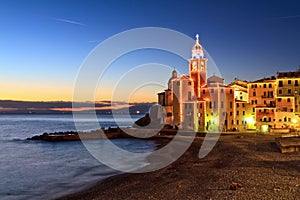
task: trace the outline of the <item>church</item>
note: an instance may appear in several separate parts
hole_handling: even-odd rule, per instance
[[[299,120],[300,122],[300,98],[298,97],[300,93],[300,70],[297,72],[280,72],[277,77],[274,76],[251,82],[236,80],[228,85],[224,84],[224,79],[215,75],[207,78],[207,60],[199,40],[199,36],[196,35],[195,45],[192,48],[191,56],[189,60],[189,75],[178,75],[174,69],[172,75],[168,82],[168,88],[162,92],[158,94],[158,104],[161,105],[163,115],[161,117],[163,123],[169,126],[197,132],[242,131],[254,130],[264,132],[273,132],[286,130],[288,131],[300,129]]]
[[[178,76],[175,70],[172,72],[172,76],[169,80],[168,87],[165,91],[158,94],[158,102],[165,110],[164,120],[166,124],[178,127],[186,130],[201,131],[223,131],[233,128],[229,122],[233,120],[233,115],[230,116],[226,111],[233,110],[234,96],[233,88],[229,87],[224,84],[224,79],[215,75],[211,77],[207,78],[207,63],[208,59],[205,57],[203,49],[199,41],[199,37],[197,34],[195,44],[192,49],[192,54],[189,63],[189,75],[184,75]]]

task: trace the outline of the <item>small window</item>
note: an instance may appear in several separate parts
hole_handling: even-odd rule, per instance
[[[282,90],[279,90],[278,93],[281,94],[282,94]]]
[[[230,89],[230,94],[232,94],[232,89]]]
[[[239,111],[237,111],[236,114],[239,115]]]
[[[287,98],[287,102],[290,102],[290,98]]]
[[[280,98],[278,98],[278,102],[281,102],[282,99]]]
[[[236,105],[237,109],[239,106],[238,102]]]
[[[272,84],[269,84],[269,88],[272,88]]]
[[[253,96],[256,96],[256,92],[253,92]]]
[[[291,89],[288,89],[288,94],[291,94]]]
[[[263,88],[266,88],[266,84],[263,84]]]
[[[214,89],[211,89],[211,93],[214,93]]]
[[[283,87],[283,81],[281,79],[279,82],[279,87]]]
[[[298,86],[298,80],[295,80],[295,86]]]
[[[288,80],[288,84],[291,84],[291,80]]]
[[[245,115],[245,111],[243,111],[243,117]]]
[[[203,90],[203,94],[205,94],[205,90]]]

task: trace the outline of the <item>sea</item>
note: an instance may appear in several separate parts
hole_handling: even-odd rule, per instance
[[[106,166],[94,158],[85,147],[81,141],[65,142],[51,142],[27,140],[27,138],[45,133],[63,131],[74,131],[76,130],[72,114],[52,114],[44,115],[40,114],[8,115],[2,114],[0,117],[0,199],[4,200],[27,199],[54,199],[67,194],[77,192],[94,184],[95,182],[120,173],[122,173]],[[122,148],[134,152],[149,152],[155,150],[155,145],[153,141],[133,139],[116,139],[112,142]],[[97,115],[100,125],[105,128],[118,126],[128,127],[132,125],[135,120],[139,119],[143,115],[132,115],[131,117],[119,115],[117,125],[112,115]],[[90,130],[98,128],[89,126],[89,119],[82,116],[83,122],[87,124],[86,129]],[[95,141],[90,141],[95,145],[99,145],[103,144],[104,140],[99,140]],[[141,167],[148,164],[146,158],[142,158]],[[123,158],[115,159],[121,165],[126,162]]]

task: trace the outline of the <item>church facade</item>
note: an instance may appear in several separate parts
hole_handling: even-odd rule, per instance
[[[277,78],[273,77],[251,82],[236,80],[228,85],[224,84],[224,79],[214,75],[207,79],[207,60],[197,34],[195,44],[192,49],[192,54],[189,63],[189,75],[184,75],[178,76],[176,70],[173,71],[166,90],[158,94],[158,104],[162,106],[163,112],[163,116],[162,120],[164,124],[182,129],[202,132],[209,131],[238,131],[257,130],[265,132],[280,129],[296,129],[300,128],[299,122],[300,102],[300,72],[278,73]]]

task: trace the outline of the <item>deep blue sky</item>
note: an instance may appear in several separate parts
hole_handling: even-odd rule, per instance
[[[249,81],[273,75],[278,71],[285,71],[296,70],[300,64],[300,1],[181,1],[86,1],[54,1],[38,0],[34,1],[26,0],[19,1],[9,0],[1,0],[0,5],[0,95],[0,99],[49,100],[70,100],[72,93],[72,89],[76,74],[82,62],[92,49],[102,41],[113,35],[126,30],[134,28],[152,26],[173,29],[194,38],[195,34],[199,32],[201,45],[210,53],[226,82],[231,82],[235,77]],[[188,66],[183,73],[188,73]]]

